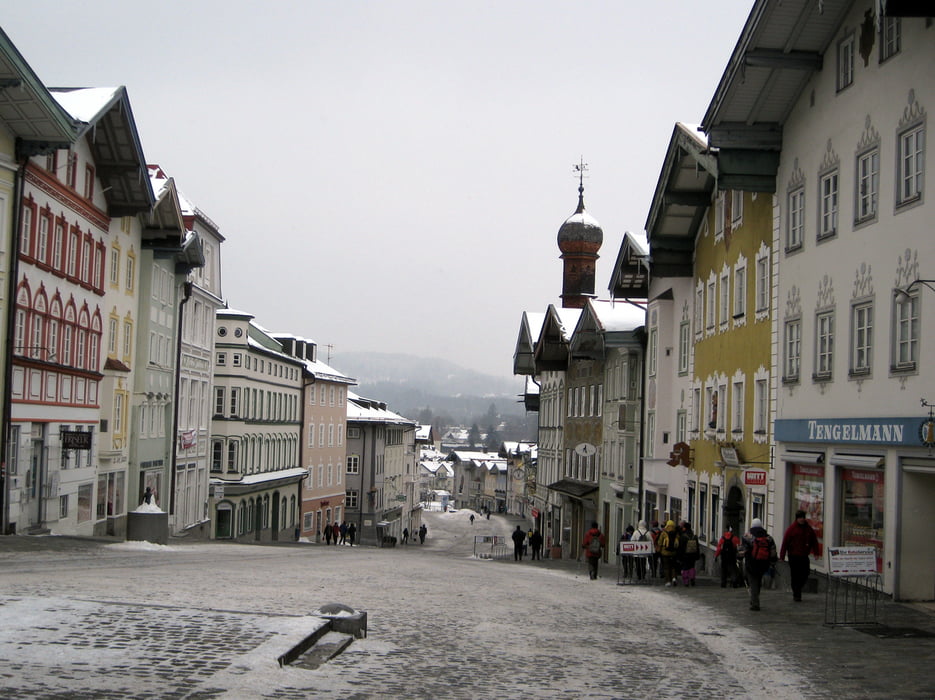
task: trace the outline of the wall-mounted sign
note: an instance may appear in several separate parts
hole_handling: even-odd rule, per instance
[[[86,432],[82,431],[66,431],[62,430],[60,436],[62,449],[69,450],[91,450],[92,444],[92,434],[90,431]]]
[[[736,467],[740,466],[741,462],[736,448],[732,447],[721,447],[720,449],[722,460],[727,466]]]
[[[744,484],[747,486],[766,486],[767,482],[767,471],[760,469],[749,469],[744,471]]]
[[[687,467],[691,465],[690,447],[687,443],[679,442],[674,445],[667,464],[674,467],[682,465]]]

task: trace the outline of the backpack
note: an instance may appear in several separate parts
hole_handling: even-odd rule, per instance
[[[591,539],[589,543],[588,548],[588,552],[594,555],[598,555],[601,553],[601,549],[600,534],[591,535]]]
[[[763,535],[754,538],[752,546],[752,559],[756,561],[769,561],[771,557],[770,552],[770,544],[768,536]]]
[[[690,537],[686,542],[685,550],[686,554],[691,555],[696,555],[698,552],[698,541],[696,537]]]
[[[648,533],[645,531],[636,531],[640,533],[638,538],[634,541],[648,541]]]
[[[721,556],[725,558],[736,558],[737,549],[732,537],[730,538],[723,538],[721,545]]]
[[[661,544],[660,548],[664,553],[669,552],[673,554],[677,553],[679,544],[678,534],[674,532],[663,531],[665,535],[665,542]]]

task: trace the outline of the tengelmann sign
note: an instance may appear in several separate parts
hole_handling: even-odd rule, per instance
[[[780,419],[775,421],[775,429],[776,439],[781,442],[839,443],[917,446],[921,443],[919,432],[919,417],[914,418],[836,419]]]

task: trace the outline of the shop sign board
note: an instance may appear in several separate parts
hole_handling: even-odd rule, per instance
[[[844,546],[840,547],[828,547],[828,571],[833,576],[849,576],[872,575],[877,574],[877,563],[876,548],[871,546]]]
[[[760,469],[749,469],[744,472],[744,482],[746,486],[765,486],[767,483],[767,471]]]
[[[619,554],[626,556],[645,556],[654,554],[654,543],[651,541],[624,541],[619,543],[620,549]]]

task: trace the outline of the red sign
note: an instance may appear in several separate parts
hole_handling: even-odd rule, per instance
[[[538,518],[539,516],[539,510],[535,508],[531,508],[531,514],[533,518]]]
[[[765,486],[767,483],[767,472],[764,470],[746,470],[744,473],[744,483],[748,486]]]

